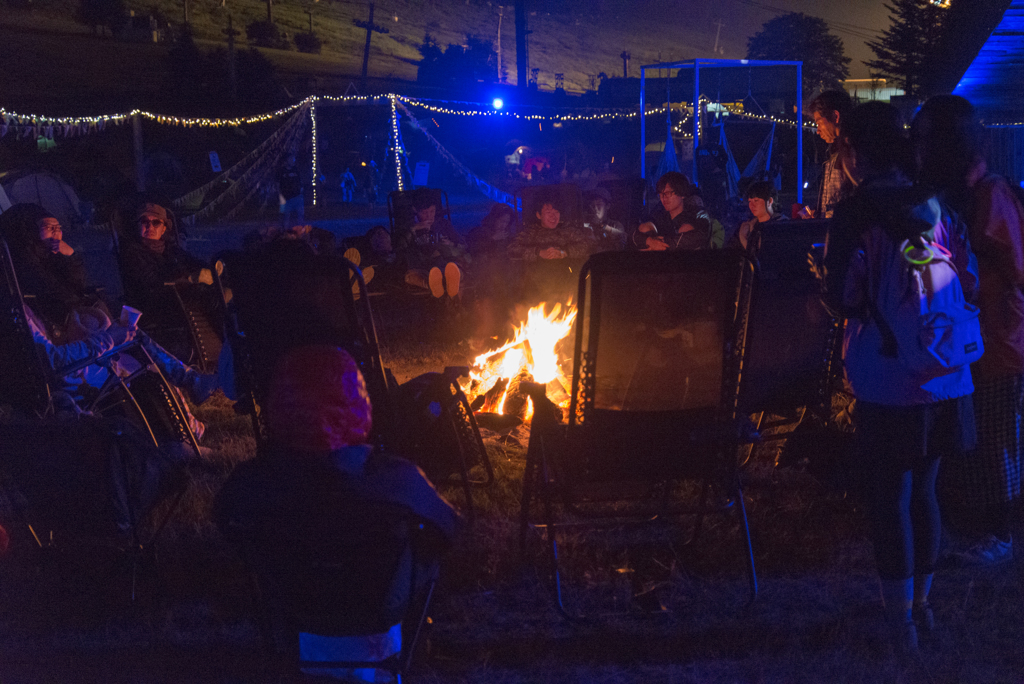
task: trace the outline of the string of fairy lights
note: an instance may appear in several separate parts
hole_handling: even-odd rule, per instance
[[[121,124],[136,116],[159,124],[187,127],[235,127],[261,123],[285,116],[305,106],[312,108],[317,103],[375,103],[386,99],[391,101],[392,114],[396,114],[396,101],[437,114],[464,116],[504,117],[528,121],[551,122],[579,122],[635,119],[641,115],[638,110],[613,109],[595,112],[542,114],[483,107],[478,103],[420,99],[391,93],[379,95],[315,95],[274,111],[255,115],[230,118],[181,117],[134,109],[128,112],[93,116],[59,117],[13,112],[0,107],[0,125],[47,127],[92,127],[101,128],[108,123]],[[799,125],[793,119],[767,114],[757,114],[739,109],[739,104],[721,104],[722,113],[743,119],[770,122],[793,127]],[[680,104],[665,104],[644,109],[643,116],[664,114],[669,107],[678,108]],[[985,123],[986,128],[1024,128],[1024,121]],[[682,103],[689,116],[674,128],[687,124],[692,116],[692,104]],[[802,128],[815,131],[816,127],[812,122],[803,122]],[[714,102],[702,95],[699,101],[702,107]]]
[[[316,100],[314,99],[310,105],[311,129],[312,159],[311,163],[313,180],[312,185],[312,202],[315,207],[317,203],[317,183],[319,171],[318,170],[318,138],[316,108]]]
[[[390,97],[391,119],[391,140],[394,158],[398,191],[404,191],[404,186],[403,176],[401,168],[401,153],[402,153],[396,101],[399,97],[392,94]]]

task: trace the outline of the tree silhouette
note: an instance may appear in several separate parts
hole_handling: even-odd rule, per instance
[[[124,0],[80,0],[77,16],[78,21],[91,27],[95,30],[104,27],[109,28],[112,32],[124,19],[128,14]]]
[[[466,45],[449,44],[444,51],[430,35],[426,34],[420,49],[422,57],[419,63],[417,80],[421,83],[443,87],[457,87],[475,84],[479,82],[494,83],[498,78],[496,53],[492,41],[475,36],[467,36]]]
[[[760,31],[749,39],[747,58],[761,60],[802,61],[803,95],[807,96],[817,89],[841,89],[841,82],[848,77],[850,59],[844,55],[844,47],[841,39],[829,32],[828,24],[822,19],[799,13],[790,13],[775,18],[765,23]]]
[[[943,23],[948,11],[928,0],[893,0],[892,4],[884,5],[890,12],[890,27],[884,31],[882,39],[866,43],[876,56],[875,60],[864,62],[873,75],[892,80],[895,86],[903,89],[906,94],[914,98],[922,97],[925,73],[931,64],[943,29]]]

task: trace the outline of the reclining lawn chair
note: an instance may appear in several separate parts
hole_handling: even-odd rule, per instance
[[[139,322],[140,328],[166,349],[185,363],[193,365],[202,373],[215,373],[224,337],[222,318],[223,314],[219,309],[217,296],[203,297],[199,285],[169,282],[162,284],[166,291],[164,298],[173,303],[174,309],[173,314],[166,318],[152,313],[146,315],[144,302],[151,299],[147,293],[134,291],[124,279],[124,248],[130,238],[128,231],[136,230],[135,224],[127,220],[123,213],[118,213],[112,223],[111,231],[114,253],[121,276],[125,302],[129,305],[143,310],[144,314]],[[182,239],[177,227],[177,217],[167,209],[169,221],[167,228],[174,242],[180,245]]]
[[[302,242],[287,240],[272,243],[259,250],[225,257],[220,284],[232,292],[227,325],[241,407],[253,417],[254,430],[261,441],[266,438],[264,427],[258,418],[277,359],[291,347],[309,344],[329,344],[346,349],[356,361],[364,377],[373,406],[373,443],[412,459],[433,478],[458,476],[472,512],[471,485],[492,483],[493,472],[469,404],[457,382],[458,368],[433,377],[425,388],[418,384],[400,387],[382,365],[373,316],[361,272],[355,265],[335,255],[318,255]],[[428,428],[436,431],[424,435],[418,433],[425,412],[430,413]],[[480,465],[485,475],[474,480],[470,471]],[[451,450],[438,447],[453,445]]]
[[[148,359],[148,354],[138,339],[116,347],[103,355],[54,370],[34,342],[24,302],[6,243],[0,240],[0,256],[4,278],[0,293],[0,403],[10,408],[12,414],[0,427],[0,466],[19,484],[32,510],[20,511],[38,545],[45,546],[35,527],[69,525],[79,530],[96,519],[85,514],[114,505],[121,531],[130,536],[132,557],[132,599],[135,595],[135,575],[141,555],[152,546],[175,509],[189,482],[180,463],[172,463],[159,449],[167,440],[188,441],[198,454],[198,447],[178,396],[153,363],[126,378],[111,372],[103,387],[83,409],[97,416],[58,420],[54,414],[62,410],[77,413],[71,398],[59,390],[59,380],[93,364],[110,366],[120,353],[133,353]],[[144,523],[157,504],[170,498],[174,501],[148,537],[143,534]],[[109,453],[96,456],[95,449]]]
[[[738,444],[753,438],[737,408],[754,266],[739,252],[703,251],[699,252],[604,253],[591,256],[580,276],[578,314],[576,319],[574,369],[568,425],[537,385],[531,389],[535,410],[527,456],[521,514],[521,533],[524,546],[530,525],[538,523],[545,529],[558,605],[565,615],[557,557],[557,534],[565,528],[650,520],[670,515],[697,514],[693,536],[699,533],[704,513],[735,511],[743,527],[751,600],[756,596],[757,583],[736,458]],[[684,504],[673,495],[674,486],[683,480],[700,483],[698,505]],[[710,488],[722,495],[723,507],[706,506]]]
[[[315,674],[338,670],[384,669],[399,678],[409,665],[426,617],[439,567],[440,555],[446,544],[432,524],[399,505],[361,498],[346,486],[345,478],[325,473],[296,473],[294,468],[278,471],[279,464],[263,463],[270,468],[274,487],[259,503],[239,500],[236,490],[228,497],[235,502],[217,510],[219,522],[230,540],[236,543],[257,581],[262,632],[271,653],[288,667]]]

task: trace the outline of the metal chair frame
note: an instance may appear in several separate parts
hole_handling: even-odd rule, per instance
[[[560,529],[579,527],[593,528],[648,523],[670,516],[697,515],[690,542],[700,533],[705,514],[735,512],[740,520],[744,541],[751,603],[757,596],[757,579],[736,454],[740,445],[757,438],[738,409],[740,380],[744,363],[754,269],[746,254],[717,251],[698,252],[608,253],[591,256],[580,274],[575,332],[574,369],[568,424],[561,423],[556,409],[539,385],[527,387],[535,408],[524,476],[520,516],[520,543],[524,554],[530,529],[544,531],[556,607],[566,618],[575,619],[564,603],[558,557],[557,535]],[[602,279],[607,275],[633,272],[652,273],[679,273],[707,269],[728,269],[736,286],[722,295],[732,297],[724,330],[720,399],[713,411],[696,420],[711,424],[693,430],[694,415],[688,411],[635,412],[594,409],[596,380],[600,367],[597,345],[601,322]],[[678,441],[662,439],[661,448],[672,451],[672,471],[627,480],[589,480],[573,468],[588,456],[586,437],[598,423],[612,419],[617,414],[616,427],[625,422],[622,417],[634,416],[648,427],[691,421],[685,432]],[[686,480],[700,483],[699,502],[685,505],[672,501],[672,486]],[[726,498],[721,506],[709,506],[707,496],[711,489],[721,489]],[[686,439],[699,450],[696,456],[687,453]],[[567,513],[578,520],[562,520]]]
[[[408,561],[410,569],[408,602],[403,610],[402,627],[407,616],[413,618],[414,622],[409,631],[411,639],[404,639],[400,652],[379,661],[306,661],[297,655],[288,659],[289,664],[296,668],[349,668],[353,669],[370,668],[388,670],[400,683],[402,675],[409,669],[427,617],[436,584],[436,577],[427,581],[422,589],[417,592],[417,537],[424,533],[424,525],[411,512],[400,512],[402,533],[392,538],[403,540],[408,556],[403,553],[397,558],[393,574],[399,570],[399,565]],[[302,630],[303,625],[294,623],[294,616],[285,608],[282,612],[287,625],[276,625],[271,615],[270,602],[277,600],[277,596],[268,596],[260,569],[266,570],[266,566],[258,560],[263,556],[252,538],[243,541],[242,549],[249,565],[255,570],[259,599],[258,603],[265,643],[274,651],[297,652],[297,643],[280,644],[276,638],[280,633],[274,628],[285,626],[291,630]],[[336,540],[329,540],[333,553],[338,553]],[[328,562],[343,562],[340,558]],[[289,633],[289,638],[298,635]]]
[[[10,317],[22,344],[30,345],[36,362],[28,371],[34,373],[38,387],[21,407],[41,419],[48,417],[53,413],[52,397],[56,381],[73,374],[91,365],[101,365],[109,370],[108,377],[95,398],[84,409],[102,414],[118,404],[127,403],[134,409],[134,415],[158,449],[160,444],[151,424],[130,386],[133,380],[149,370],[159,378],[159,387],[171,410],[178,435],[187,439],[198,455],[199,449],[198,443],[185,415],[185,410],[173,388],[159,369],[140,340],[136,339],[115,347],[101,355],[80,361],[58,369],[52,369],[33,341],[24,300],[6,241],[0,240],[0,257],[2,261],[9,306],[4,314]],[[142,556],[157,540],[179,504],[187,488],[187,484],[177,492],[171,505],[147,540],[142,539],[135,510],[129,505],[128,510],[132,539],[132,576],[131,597],[134,602],[136,595],[138,567]],[[113,365],[119,354],[129,351],[140,353],[150,362],[138,371],[125,378],[114,372]],[[25,520],[27,527],[39,547],[44,548],[49,543],[42,540],[30,520]],[[127,459],[120,458],[127,484],[131,482]],[[115,398],[118,391],[124,394],[122,399]]]

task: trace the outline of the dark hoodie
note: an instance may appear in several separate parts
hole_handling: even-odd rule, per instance
[[[971,300],[977,288],[977,274],[961,224],[941,209],[933,194],[911,185],[901,173],[895,173],[863,183],[852,197],[841,202],[837,208],[828,234],[825,257],[824,298],[827,306],[848,319],[844,343],[844,363],[848,379],[858,399],[883,405],[904,406],[923,404],[961,397],[974,391],[969,367],[924,382],[912,375],[899,359],[882,353],[883,341],[881,331],[867,309],[872,295],[880,290],[878,280],[888,260],[902,258],[896,245],[933,227],[932,239],[950,251],[966,297]]]

